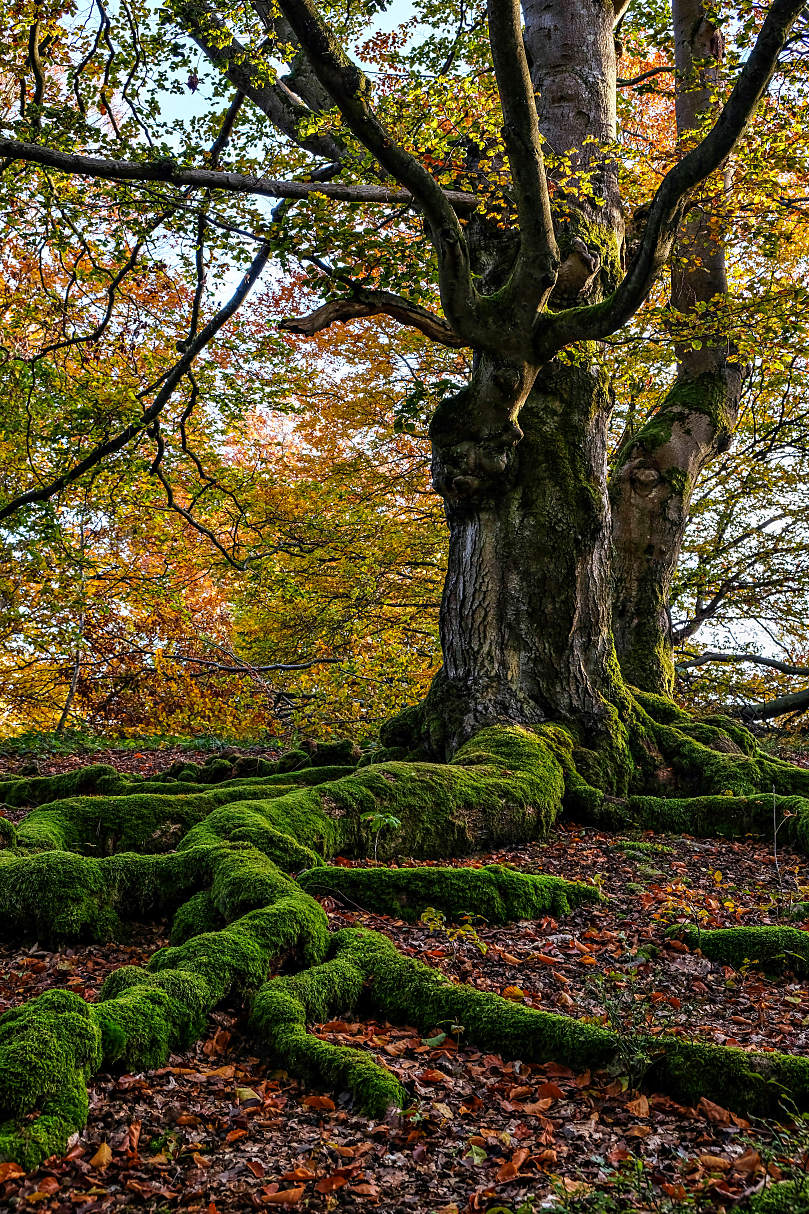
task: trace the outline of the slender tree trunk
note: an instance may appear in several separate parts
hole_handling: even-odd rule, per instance
[[[677,379],[660,408],[620,450],[611,484],[615,553],[614,635],[619,660],[628,682],[648,690],[670,693],[673,682],[672,635],[669,608],[670,587],[683,540],[694,483],[709,460],[729,445],[736,420],[742,376],[726,343],[706,344],[702,347],[679,346]],[[678,88],[676,107],[678,134],[685,140],[699,128],[711,106],[722,53],[722,36],[706,15],[704,0],[673,0]],[[672,306],[682,314],[692,313],[727,291],[722,230],[717,231],[717,209],[705,198],[689,212],[679,234],[672,276]]]

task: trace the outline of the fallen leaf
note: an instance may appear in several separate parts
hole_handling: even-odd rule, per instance
[[[542,1100],[547,1099],[552,1100],[564,1098],[563,1090],[555,1083],[551,1081],[544,1083],[537,1088],[536,1093],[537,1100]]]
[[[731,1116],[730,1112],[706,1097],[702,1096],[700,1099],[696,1109],[697,1113],[700,1114],[716,1124],[727,1125],[731,1124]]]
[[[648,1117],[650,1109],[648,1098],[642,1093],[635,1099],[627,1103],[626,1109],[634,1115],[640,1117]]]
[[[112,1159],[112,1151],[108,1144],[105,1142],[100,1145],[90,1161],[90,1166],[103,1171],[110,1163]]]
[[[500,1182],[506,1182],[515,1178],[518,1174],[522,1166],[528,1158],[530,1153],[526,1148],[520,1148],[512,1155],[511,1159],[505,1162],[499,1169],[497,1173],[497,1180]]]
[[[315,1094],[306,1097],[302,1102],[305,1107],[329,1111],[334,1111],[336,1106],[333,1100],[329,1096]]]
[[[0,1182],[25,1175],[24,1169],[14,1162],[9,1161],[0,1164]]]
[[[703,1154],[698,1157],[703,1167],[709,1170],[718,1170],[722,1171],[730,1169],[731,1161],[719,1156],[711,1154]]]
[[[345,1176],[340,1174],[334,1174],[330,1176],[322,1177],[314,1186],[316,1191],[325,1194],[333,1192],[347,1184],[349,1179]]]
[[[292,1206],[297,1204],[303,1196],[305,1191],[304,1186],[302,1186],[274,1192],[262,1191],[262,1197],[265,1204],[272,1205]]]
[[[502,995],[504,998],[512,1000],[521,1000],[525,998],[525,993],[519,986],[509,985],[503,988]]]

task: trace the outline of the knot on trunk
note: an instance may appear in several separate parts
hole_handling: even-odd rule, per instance
[[[556,307],[568,305],[589,294],[593,289],[601,267],[601,254],[596,250],[590,249],[581,237],[575,236],[571,241],[567,255],[559,267],[554,290],[551,297],[551,304]]]
[[[528,375],[525,365],[489,355],[479,360],[469,386],[440,403],[429,426],[433,451],[432,476],[434,488],[448,503],[464,503],[475,509],[486,502],[498,499],[514,485],[516,449],[524,434],[514,418],[527,391]]]
[[[448,502],[465,503],[475,507],[499,497],[512,486],[516,447],[522,437],[522,432],[515,422],[506,422],[500,429],[468,436],[450,442],[433,440],[432,479],[435,490]]]

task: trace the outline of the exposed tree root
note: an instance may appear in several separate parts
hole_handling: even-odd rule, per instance
[[[809,1184],[802,1181],[785,1181],[771,1185],[751,1196],[744,1208],[752,1214],[805,1214],[809,1207]]]
[[[587,901],[599,901],[602,897],[595,886],[542,875],[522,874],[497,864],[480,868],[351,868],[322,866],[299,875],[298,883],[310,893],[343,896],[349,903],[368,910],[413,921],[427,907],[434,907],[453,920],[472,909],[489,923],[500,924],[534,918],[546,913],[556,916],[567,914],[575,906]]]
[[[679,932],[692,948],[699,948],[704,956],[738,969],[745,965],[755,966],[769,973],[781,972],[787,968],[802,976],[809,976],[809,933],[792,927],[772,926],[743,926],[734,928],[710,930],[687,928]]]
[[[424,1030],[448,1026],[482,1048],[529,1061],[555,1060],[582,1067],[618,1066],[629,1048],[653,1085],[689,1102],[704,1094],[745,1113],[776,1114],[784,1101],[809,1109],[809,1062],[773,1053],[758,1054],[666,1037],[621,1038],[603,1027],[533,1009],[460,984],[399,953],[387,937],[354,928],[329,935],[325,913],[312,893],[336,893],[368,908],[413,919],[429,904],[453,918],[472,910],[495,922],[562,913],[583,900],[599,898],[596,888],[500,868],[329,868],[322,861],[338,852],[363,856],[370,846],[366,814],[394,814],[401,826],[381,833],[380,852],[438,857],[544,836],[564,802],[603,822],[655,817],[665,828],[705,832],[763,827],[773,799],[760,794],[767,781],[779,783],[776,805],[802,824],[809,801],[809,776],[759,754],[744,731],[720,721],[695,723],[666,701],[646,696],[635,702],[632,720],[620,727],[634,757],[630,789],[616,790],[613,761],[599,780],[599,756],[563,726],[489,728],[464,745],[449,764],[391,760],[350,770],[330,764],[352,757],[349,744],[290,754],[271,769],[239,771],[239,761],[217,759],[204,769],[178,768],[171,777],[132,782],[99,767],[49,781],[5,782],[4,796],[36,805],[0,855],[0,905],[4,932],[50,939],[118,937],[129,919],[172,915],[171,947],[158,951],[145,968],[125,967],[110,975],[93,1005],[68,992],[52,992],[0,1017],[0,1155],[30,1167],[63,1148],[87,1118],[86,1080],[102,1067],[148,1068],[201,1035],[211,1010],[226,997],[247,1000],[252,1030],[284,1068],[328,1087],[348,1088],[372,1117],[408,1103],[408,1093],[392,1075],[362,1051],[334,1046],[310,1034],[306,1025],[367,1005],[394,1022],[414,1023]],[[772,960],[785,953],[809,958],[802,934],[790,928],[754,937],[740,933],[701,933],[700,945]],[[688,792],[701,782],[703,795],[670,800],[661,795],[669,771]],[[272,963],[293,961],[300,972],[267,980]]]

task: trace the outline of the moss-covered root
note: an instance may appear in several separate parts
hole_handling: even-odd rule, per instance
[[[15,939],[20,936],[51,940],[88,938],[99,941],[122,937],[127,922],[172,912],[192,896],[207,890],[215,913],[203,920],[199,901],[187,906],[172,930],[172,942],[179,942],[212,926],[221,926],[250,910],[269,904],[292,892],[310,902],[266,854],[246,843],[219,844],[155,856],[127,853],[103,858],[87,857],[68,852],[50,852],[28,855],[0,854],[0,935]]]
[[[399,825],[381,830],[377,836],[381,858],[403,853],[430,858],[468,853],[486,846],[544,836],[561,808],[564,785],[562,768],[546,738],[519,727],[492,727],[482,731],[458,751],[451,763],[395,762],[367,766],[326,785],[297,789],[270,800],[257,799],[214,811],[183,839],[183,847],[241,838],[263,849],[263,835],[268,827],[300,841],[324,857],[341,852],[363,855],[368,851],[371,836],[366,816],[382,813],[396,818]]]
[[[600,827],[613,830],[652,830],[656,832],[737,838],[749,834],[771,836],[774,807],[779,820],[779,842],[788,842],[809,853],[809,797],[775,795],[770,793],[752,796],[708,795],[689,797],[667,797],[647,795],[633,795],[622,801],[604,798],[595,799],[585,808],[578,806],[577,816]]]
[[[696,720],[671,701],[659,696],[633,691],[637,719],[635,725],[636,737],[652,743],[675,773],[680,788],[685,792],[720,795],[727,792],[737,796],[749,797],[761,792],[770,792],[774,789],[777,794],[809,796],[809,770],[776,759],[759,750],[751,734],[741,726],[721,716]],[[639,752],[638,757],[643,765],[644,756]]]
[[[88,1110],[86,1080],[100,1065],[102,1056],[101,1033],[90,1005],[73,992],[51,991],[0,1017],[0,1160],[13,1159],[27,1170],[36,1166],[47,1156],[65,1150],[70,1136],[84,1125]],[[33,1121],[27,1116],[36,1108],[39,1114]]]
[[[367,976],[364,967],[344,951],[321,965],[293,976],[274,979],[261,987],[253,1005],[250,1027],[267,1047],[273,1059],[291,1074],[332,1091],[350,1090],[357,1106],[371,1117],[381,1118],[391,1109],[404,1108],[408,1096],[397,1079],[383,1066],[378,1065],[366,1052],[325,1042],[307,1031],[306,1023],[326,1021],[333,1012],[351,1010],[361,997]]]
[[[791,970],[801,976],[809,976],[809,933],[793,927],[771,926],[742,926],[733,928],[710,930],[685,929],[681,933],[693,949],[699,948],[703,956],[737,969],[746,964],[755,966],[769,973]]]
[[[34,806],[81,794],[113,794],[129,784],[111,765],[94,764],[74,771],[46,777],[11,777],[0,781],[0,802],[15,806]]]
[[[130,966],[117,970],[105,981],[97,1003],[89,1004],[68,992],[50,992],[0,1017],[0,1115],[8,1119],[0,1131],[0,1155],[30,1169],[52,1153],[63,1151],[71,1134],[83,1128],[87,1113],[86,1079],[102,1065],[118,1063],[134,1071],[163,1064],[171,1051],[184,1048],[203,1033],[209,1012],[227,995],[256,991],[265,980],[271,960],[294,951],[305,963],[318,965],[325,952],[328,935],[326,916],[317,902],[277,874],[273,903],[251,911],[219,931],[196,935],[180,946],[160,950],[145,969]],[[230,889],[229,897],[241,901],[258,898],[269,900],[266,879],[263,890]]]
[[[572,882],[546,875],[523,874],[500,865],[489,865],[484,867],[354,868],[323,866],[301,874],[298,879],[300,885],[310,893],[342,896],[351,903],[368,910],[412,921],[417,919],[425,908],[432,906],[454,921],[463,915],[473,913],[489,922],[498,924],[539,917],[543,914],[563,915],[584,902],[600,901],[602,896],[595,886]]]
[[[809,1214],[809,1178],[804,1177],[797,1180],[791,1180],[769,1185],[764,1189],[750,1197],[739,1209],[744,1214]]]
[[[580,1069],[605,1066],[620,1058],[630,1046],[639,1059],[648,1059],[648,1081],[658,1090],[665,1090],[681,1100],[694,1103],[703,1095],[741,1112],[763,1116],[781,1113],[784,1103],[803,1109],[809,1108],[809,1060],[776,1053],[757,1053],[664,1037],[635,1036],[632,1040],[621,1040],[612,1032],[599,1026],[530,1008],[464,985],[455,984],[434,969],[398,953],[390,941],[376,933],[347,928],[334,936],[335,956],[347,956],[369,976],[365,996],[390,1020],[414,1024],[425,1031],[443,1023],[463,1025],[464,1038],[487,1050],[526,1061],[555,1060]]]

